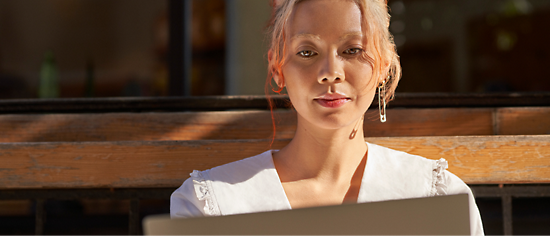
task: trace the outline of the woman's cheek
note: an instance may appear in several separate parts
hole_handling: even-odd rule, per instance
[[[354,87],[366,94],[367,94],[372,90],[376,89],[376,80],[373,79],[372,74],[372,68],[369,64],[361,63],[356,65],[354,65],[355,70],[351,70],[354,83]]]

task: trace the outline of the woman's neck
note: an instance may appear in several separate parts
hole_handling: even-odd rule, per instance
[[[329,130],[316,127],[304,120],[299,118],[296,134],[290,143],[285,147],[275,154],[274,160],[282,182],[286,182],[297,181],[307,179],[314,179],[325,182],[339,183],[349,181],[366,154],[367,148],[364,138],[363,129],[363,122],[361,118],[354,124],[338,129],[333,129]]]

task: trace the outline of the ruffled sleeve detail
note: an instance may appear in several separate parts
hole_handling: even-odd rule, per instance
[[[447,185],[445,179],[446,181],[445,171],[448,167],[448,162],[444,159],[442,158],[434,162],[433,167],[433,172],[431,196],[447,195]]]
[[[198,200],[205,202],[204,209],[204,213],[209,216],[217,216],[221,215],[219,208],[213,196],[211,185],[208,182],[204,177],[201,171],[194,170],[190,175],[193,181],[194,189]]]

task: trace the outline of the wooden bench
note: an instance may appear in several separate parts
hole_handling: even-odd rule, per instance
[[[296,115],[292,110],[276,110],[277,124],[276,139],[271,147],[271,114],[265,110],[161,112],[143,111],[139,112],[79,114],[58,112],[54,114],[0,114],[0,183],[0,199],[37,199],[36,233],[42,233],[44,220],[43,204],[45,199],[107,198],[130,199],[130,233],[139,233],[139,200],[147,198],[168,199],[170,193],[182,183],[193,169],[201,170],[257,154],[271,148],[279,148],[285,145],[294,133]],[[499,107],[405,108],[388,110],[388,122],[383,124],[378,121],[376,113],[366,112],[365,132],[369,137],[366,141],[434,159],[445,158],[449,161],[449,170],[456,174],[472,187],[476,197],[499,197],[503,199],[504,233],[512,234],[511,197],[550,196],[550,189],[547,185],[537,186],[532,184],[548,184],[550,180],[550,122],[550,106],[532,107]]]

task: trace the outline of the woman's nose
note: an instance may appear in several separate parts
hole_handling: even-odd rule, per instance
[[[322,59],[320,65],[318,79],[319,83],[339,83],[345,80],[345,74],[343,70],[343,60],[336,54],[331,54]]]

